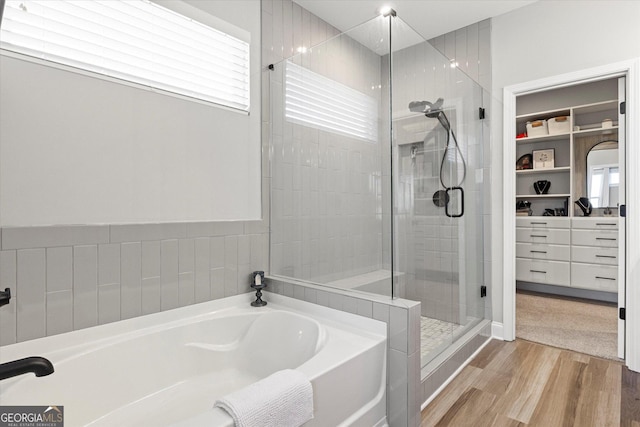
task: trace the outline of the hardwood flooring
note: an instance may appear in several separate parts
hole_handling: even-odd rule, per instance
[[[438,426],[508,427],[512,426],[567,427],[640,427],[640,374],[630,371],[620,363],[570,351],[521,340],[510,342],[492,340],[422,412],[421,427]]]

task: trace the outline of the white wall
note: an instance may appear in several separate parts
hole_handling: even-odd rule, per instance
[[[0,226],[18,226],[65,224],[128,223],[256,219],[261,217],[260,185],[260,4],[259,0],[221,1],[189,1],[201,11],[205,11],[251,33],[251,111],[249,115],[121,84],[6,56],[0,57]]]
[[[502,189],[502,90],[507,86],[620,61],[640,56],[640,2],[632,1],[541,1],[492,19],[492,62],[493,90],[492,109],[493,113],[491,162],[492,166],[492,188]],[[492,199],[491,210],[493,214],[492,233],[493,320],[500,323],[503,319],[503,296],[502,255],[502,215],[503,209],[501,195],[497,192]]]

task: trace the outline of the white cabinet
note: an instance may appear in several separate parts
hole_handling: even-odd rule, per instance
[[[618,234],[618,218],[572,218],[571,274],[571,287],[610,292],[618,292],[618,265],[619,261]]]
[[[570,286],[570,244],[571,234],[569,218],[527,218],[516,218],[516,279],[522,281],[565,286]]]
[[[516,280],[528,282],[609,292],[618,292],[618,218],[567,218],[547,217],[539,218],[516,218]]]

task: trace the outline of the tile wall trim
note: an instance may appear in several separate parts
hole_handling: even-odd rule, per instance
[[[120,243],[162,240],[249,234],[264,234],[269,232],[269,224],[264,220],[180,222],[128,224],[98,225],[59,225],[15,227],[0,227],[0,250],[13,250],[58,247],[97,244]]]

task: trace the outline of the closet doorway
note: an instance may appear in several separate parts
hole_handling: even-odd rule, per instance
[[[630,322],[623,319],[633,303],[630,299],[639,290],[625,287],[628,277],[627,260],[636,257],[637,248],[626,246],[626,237],[630,227],[637,228],[636,218],[625,217],[626,199],[637,193],[636,172],[625,167],[640,156],[640,149],[629,147],[628,141],[637,139],[637,124],[625,123],[628,97],[637,99],[637,63],[618,64],[505,88],[504,145],[504,278],[503,333],[506,340],[516,339],[516,319],[523,322],[518,329],[528,339],[544,342],[544,337],[558,333],[555,346],[567,347],[569,336],[574,337],[584,330],[588,342],[581,351],[603,357],[624,359],[630,369],[639,370],[640,360],[632,347],[639,345],[628,336],[637,336],[639,330],[636,319]],[[527,315],[534,317],[530,329],[540,334],[527,335]],[[597,330],[605,323],[609,324],[608,330]],[[597,348],[608,346],[604,353]],[[604,335],[609,333],[608,345]]]

